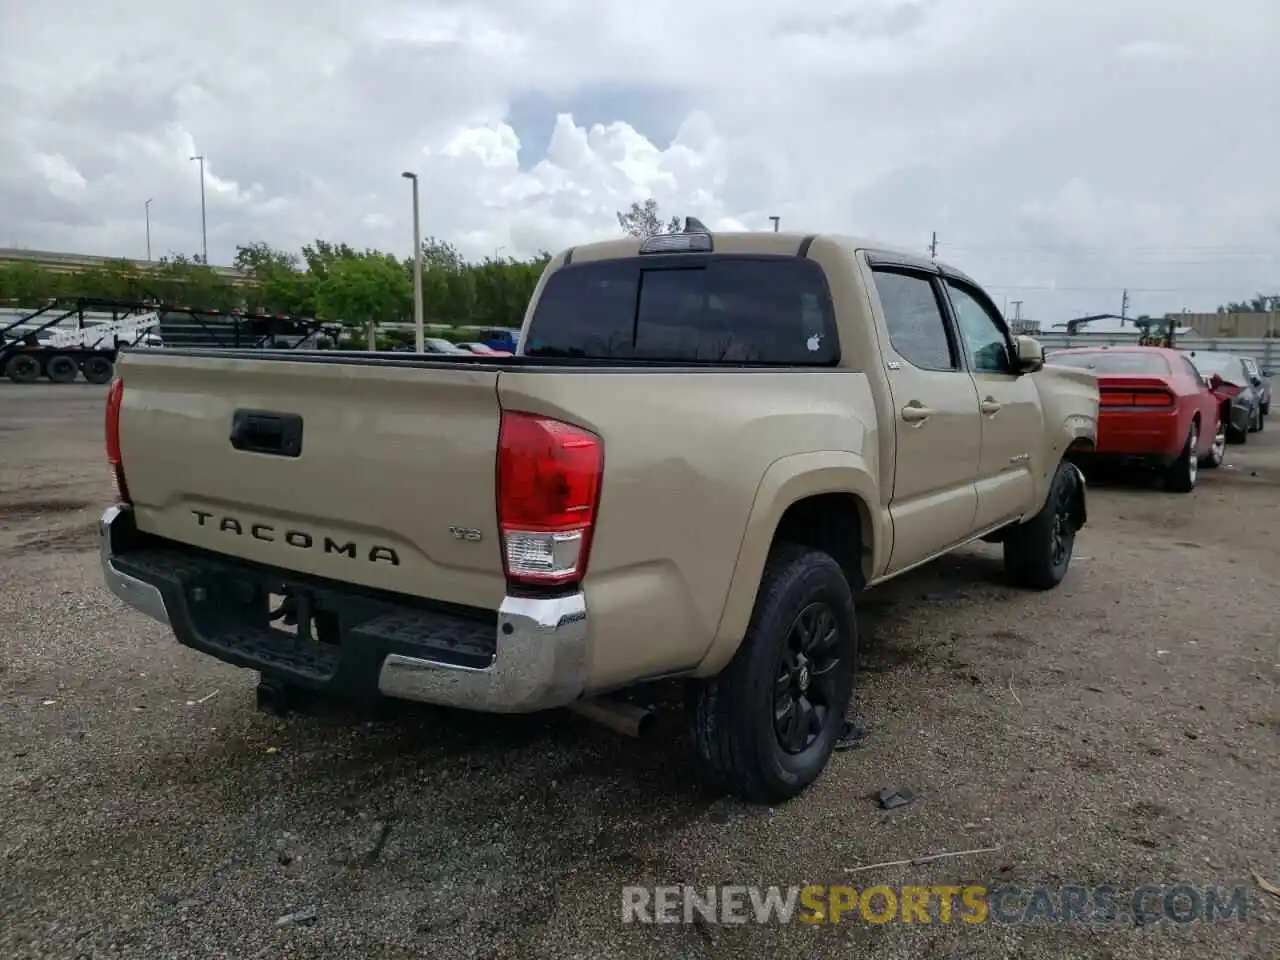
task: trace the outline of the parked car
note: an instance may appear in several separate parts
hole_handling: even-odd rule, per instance
[[[1206,385],[1199,371],[1178,350],[1147,346],[1065,349],[1048,354],[1047,363],[1091,370],[1098,378],[1100,409],[1095,447],[1075,453],[1076,462],[1085,467],[1106,464],[1161,470],[1166,490],[1187,494],[1196,486],[1199,467],[1217,468],[1225,456],[1224,404]]]
[[[1271,370],[1262,370],[1254,357],[1242,356],[1251,384],[1260,392],[1261,415],[1264,420],[1269,414],[1272,392]]]
[[[1249,434],[1263,430],[1264,419],[1261,391],[1250,374],[1244,358],[1227,352],[1199,350],[1185,352],[1187,357],[1201,373],[1211,376],[1216,375],[1221,378],[1221,384],[1216,387],[1216,392],[1229,402],[1229,415],[1227,419],[1227,440],[1232,443],[1245,443]]]
[[[1086,487],[1069,453],[1095,442],[1099,397],[1096,378],[1078,368],[1047,367],[1038,341],[1012,335],[993,299],[965,274],[916,253],[836,236],[765,232],[713,235],[692,221],[678,234],[587,243],[552,257],[532,298],[520,356],[366,358],[242,350],[126,352],[106,405],[106,446],[119,497],[100,519],[102,571],[114,595],[169,626],[181,644],[260,674],[264,703],[287,703],[297,690],[394,697],[480,711],[521,713],[566,706],[638,732],[645,709],[611,694],[662,677],[684,681],[693,761],[710,782],[755,803],[792,798],[821,775],[845,722],[857,668],[857,598],[866,590],[974,540],[1003,543],[1006,576],[1025,589],[1051,590],[1067,577],[1077,530],[1086,522]],[[272,597],[293,597],[292,631],[275,625],[287,613]]]
[[[471,351],[466,350],[449,340],[441,338],[426,338],[423,343],[427,353],[444,354],[449,355],[470,354]]]
[[[478,330],[477,335],[477,340],[501,354],[511,355],[515,351],[520,331],[517,329],[500,327]]]
[[[486,356],[509,357],[513,355],[512,352],[495,349],[484,343],[476,342],[463,342],[458,345],[462,348],[469,351],[474,354]]]

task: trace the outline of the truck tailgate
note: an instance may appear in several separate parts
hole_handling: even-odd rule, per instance
[[[263,564],[431,599],[496,609],[506,586],[496,529],[495,462],[500,417],[496,369],[362,364],[216,357],[140,351],[123,356],[119,373],[125,385],[119,435],[124,472],[141,531]],[[287,444],[288,423],[302,421],[298,451],[266,452]],[[231,442],[238,410],[240,449]]]

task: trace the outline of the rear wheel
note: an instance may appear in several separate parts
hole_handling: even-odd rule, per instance
[[[1077,528],[1076,507],[1078,476],[1073,468],[1065,461],[1058,464],[1045,504],[1036,515],[1011,529],[1004,540],[1004,563],[1007,576],[1017,585],[1033,589],[1044,590],[1056,587],[1065,576],[1069,567]]]
[[[1243,444],[1247,442],[1249,430],[1238,428],[1235,424],[1233,413],[1235,408],[1231,406],[1228,410],[1226,424],[1226,439],[1229,444]]]
[[[39,378],[41,370],[39,361],[34,357],[28,354],[20,353],[10,358],[5,365],[4,374],[13,381],[19,383],[33,383]]]
[[[1196,454],[1199,442],[1199,424],[1193,421],[1183,449],[1177,460],[1167,468],[1164,478],[1164,485],[1167,491],[1180,493],[1189,493],[1194,489],[1198,476],[1199,459]]]
[[[85,361],[83,368],[83,372],[87,381],[94,384],[104,384],[110,381],[114,373],[114,366],[110,359],[100,356],[94,356]]]
[[[716,785],[749,802],[772,803],[795,797],[816,780],[825,768],[841,728],[853,688],[857,641],[853,594],[839,564],[827,554],[804,547],[785,545],[776,548],[767,566],[747,633],[732,661],[717,677],[692,682],[687,689],[687,714],[699,772]]]
[[[75,360],[66,355],[54,355],[47,361],[45,370],[47,378],[56,383],[73,383],[79,375],[79,367]]]

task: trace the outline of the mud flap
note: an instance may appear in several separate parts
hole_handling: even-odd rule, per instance
[[[1071,518],[1074,530],[1079,531],[1087,522],[1087,484],[1084,474],[1077,465],[1069,461],[1064,461],[1065,465],[1071,472],[1074,478],[1071,512]]]

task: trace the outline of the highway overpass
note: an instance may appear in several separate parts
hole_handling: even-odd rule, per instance
[[[141,271],[155,266],[154,262],[129,258],[34,250],[23,248],[0,248],[0,266],[23,262],[30,262],[50,271],[68,273],[77,272],[89,268],[101,266],[111,262],[123,260],[132,264]],[[249,278],[246,274],[232,266],[210,266],[214,272],[233,282],[243,282]]]

